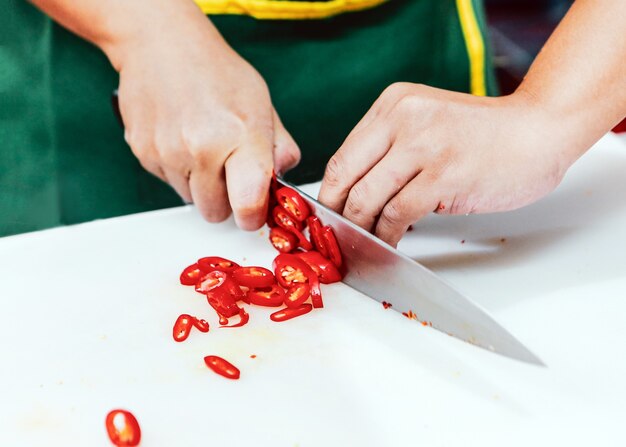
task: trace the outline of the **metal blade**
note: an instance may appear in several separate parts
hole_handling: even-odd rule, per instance
[[[544,366],[543,362],[490,316],[487,312],[457,291],[427,268],[403,254],[399,251],[321,204],[293,185],[278,178],[279,183],[293,188],[299,192],[323,223],[332,227],[337,237],[346,267],[346,273],[343,282],[360,292],[380,302],[385,301],[392,303],[392,309],[401,312],[413,312],[419,320],[447,334],[488,350],[525,362]]]

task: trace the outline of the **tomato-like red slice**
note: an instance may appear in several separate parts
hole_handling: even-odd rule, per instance
[[[319,253],[315,251],[311,251],[307,252],[296,253],[297,256],[309,265],[318,276],[320,283],[329,284],[341,281],[342,275],[338,268],[334,264]]]
[[[286,230],[290,231],[295,230],[302,231],[303,227],[303,223],[293,217],[283,208],[279,205],[276,205],[273,209],[273,217],[276,224],[280,227]]]
[[[209,323],[204,319],[200,319],[196,317],[191,317],[193,318],[192,322],[194,327],[200,331],[204,333],[209,332]]]
[[[282,206],[292,217],[301,222],[305,220],[310,214],[310,209],[308,205],[300,195],[300,194],[291,188],[286,186],[279,188],[276,192],[276,197],[280,206]]]
[[[281,286],[288,288],[296,284],[308,283],[310,288],[311,300],[313,307],[318,308],[323,307],[323,302],[319,285],[319,279],[316,273],[303,261],[298,256],[291,254],[281,254],[274,259],[273,265],[275,272],[276,279]]]
[[[328,258],[328,253],[322,237],[322,224],[317,216],[312,215],[308,217],[307,222],[309,230],[310,238],[311,242],[317,251],[321,253],[324,257]]]
[[[238,368],[232,364],[221,357],[211,355],[204,357],[205,364],[212,370],[216,373],[230,379],[236,380],[240,378],[240,372]]]
[[[225,325],[219,326],[222,328],[232,328],[239,327],[243,326],[248,323],[249,319],[249,315],[244,309],[240,309],[239,312],[240,320],[238,323],[231,325]]]
[[[138,421],[132,413],[126,410],[118,409],[114,409],[107,414],[105,421],[105,426],[110,440],[115,446],[122,447],[134,447],[140,444],[141,436],[141,431]]]
[[[200,278],[202,274],[201,270],[196,262],[184,269],[180,276],[180,282],[182,285],[191,286],[196,285]]]
[[[306,284],[297,284],[289,288],[286,293],[284,301],[285,305],[289,308],[296,308],[303,304],[309,298],[310,294],[310,285]]]
[[[284,301],[284,291],[278,284],[274,284],[269,287],[251,289],[247,294],[251,304],[268,307],[277,307],[282,305]]]
[[[198,260],[197,264],[204,273],[206,273],[217,270],[228,273],[234,270],[240,266],[237,263],[221,257],[214,256],[210,257],[204,257]]]
[[[198,282],[195,289],[197,292],[205,294],[210,291],[217,288],[222,286],[228,278],[228,276],[224,271],[214,270],[203,275]]]
[[[298,245],[298,238],[291,232],[280,227],[275,227],[270,229],[269,239],[275,249],[282,253],[288,253],[294,250]]]
[[[322,229],[322,237],[326,248],[328,252],[328,257],[339,269],[342,264],[342,257],[340,249],[334,232],[330,226],[324,226]]]
[[[271,320],[277,322],[282,322],[308,313],[312,310],[312,306],[309,304],[303,304],[296,308],[284,308],[278,311],[271,314],[270,317]]]
[[[222,287],[210,291],[206,294],[208,303],[213,307],[218,314],[228,318],[233,316],[239,314],[240,309],[237,305],[235,298]]]
[[[185,341],[188,337],[194,324],[194,319],[191,315],[185,314],[181,314],[177,319],[173,327],[173,337],[176,342],[181,342]]]
[[[246,267],[239,267],[232,272],[232,275],[237,284],[250,288],[271,286],[275,281],[272,271],[262,267],[254,266],[248,266]]]

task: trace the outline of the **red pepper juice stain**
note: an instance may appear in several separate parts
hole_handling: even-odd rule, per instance
[[[224,377],[229,379],[236,380],[240,378],[240,372],[238,368],[226,360],[218,356],[211,355],[204,357],[205,363],[211,370],[220,375]]]
[[[388,302],[384,301],[382,301],[382,306],[383,304],[384,309],[388,309],[388,308],[392,307],[392,304]]]

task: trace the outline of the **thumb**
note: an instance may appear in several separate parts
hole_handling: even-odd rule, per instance
[[[274,169],[277,175],[282,175],[294,167],[299,163],[301,156],[299,148],[289,133],[284,127],[278,115],[275,110],[273,110],[274,132],[274,147],[273,151],[274,161]]]

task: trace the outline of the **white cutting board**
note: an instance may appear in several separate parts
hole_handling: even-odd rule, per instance
[[[323,287],[326,308],[280,325],[269,320],[270,309],[252,308],[250,325],[237,329],[219,329],[215,316],[201,296],[177,283],[180,270],[200,256],[221,255],[243,263],[269,266],[274,253],[266,239],[267,231],[242,233],[230,221],[219,225],[205,224],[193,208],[180,208],[0,239],[0,446],[107,446],[104,417],[114,407],[133,410],[143,428],[143,446],[431,446],[626,445],[626,147],[616,138],[608,135],[573,168],[557,192],[533,206],[512,213],[486,216],[430,216],[402,241],[400,248],[439,273],[492,312],[494,316],[548,364],[547,368],[533,367],[486,352],[415,323],[340,284]],[[208,318],[212,329],[207,335],[196,332],[180,345],[171,339],[172,323],[181,312]],[[241,368],[241,380],[229,381],[212,373],[203,364],[204,355],[221,355]]]

